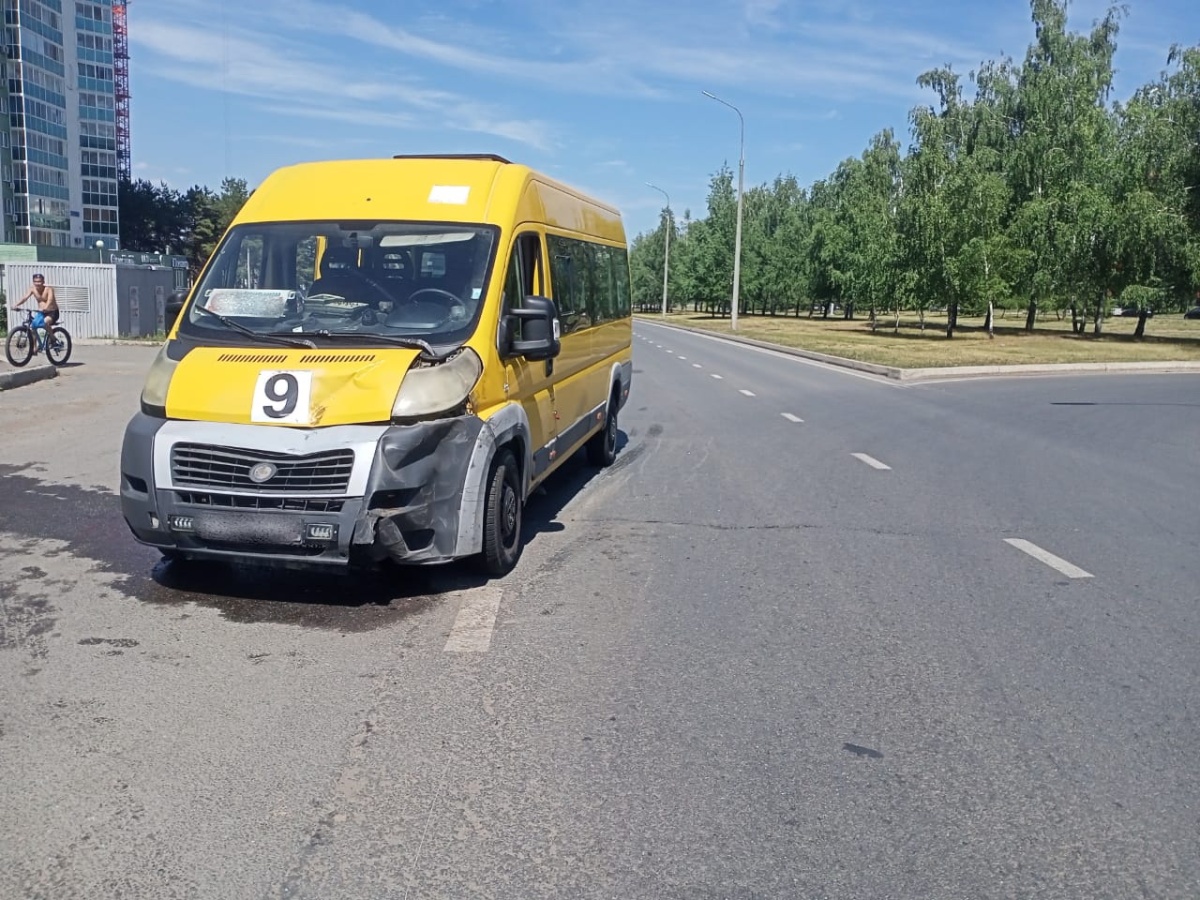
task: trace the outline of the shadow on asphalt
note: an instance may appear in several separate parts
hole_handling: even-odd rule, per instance
[[[429,567],[403,567],[386,564],[375,570],[339,570],[328,572],[229,563],[162,560],[151,570],[152,585],[138,592],[138,598],[149,603],[167,605],[192,602],[218,609],[228,620],[242,622],[270,622],[351,632],[379,628],[416,614],[439,602],[446,594],[482,586],[489,580],[474,570],[470,560]],[[563,531],[565,527],[556,519],[569,502],[600,472],[587,464],[584,453],[577,453],[534,492],[526,507],[522,525],[523,539],[527,548],[543,534]],[[627,434],[619,432],[618,452],[628,444]]]
[[[97,560],[119,577],[111,586],[133,599],[161,607],[177,607],[181,618],[190,617],[190,603],[218,610],[227,619],[238,622],[287,624],[346,632],[360,632],[390,625],[432,606],[447,594],[481,586],[489,581],[466,561],[432,567],[383,567],[374,571],[316,571],[216,562],[163,561],[157,552],[135,542],[121,516],[118,498],[111,493],[68,485],[47,484],[23,474],[22,467],[0,466],[0,529],[35,539],[49,539],[66,543],[71,554]],[[601,471],[588,465],[580,451],[533,493],[526,507],[522,531],[526,546],[535,544],[541,535],[565,530],[558,517],[564,508]],[[623,430],[618,436],[618,454],[628,446],[628,436]],[[43,556],[51,565],[55,553]]]

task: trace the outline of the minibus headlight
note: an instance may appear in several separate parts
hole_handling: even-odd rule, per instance
[[[478,381],[483,369],[479,356],[469,348],[464,348],[457,356],[446,362],[430,366],[410,369],[405,375],[393,407],[392,415],[395,420],[410,420],[435,416],[456,410],[462,406]]]
[[[171,379],[178,365],[178,361],[170,358],[167,354],[167,344],[164,343],[155,358],[147,375],[141,396],[141,406],[144,414],[166,418],[166,401]]]

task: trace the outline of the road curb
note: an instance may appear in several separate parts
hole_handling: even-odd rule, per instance
[[[37,382],[58,377],[58,368],[52,365],[40,365],[29,368],[15,369],[10,371],[0,372],[0,391],[13,389]]]
[[[110,338],[82,338],[73,340],[74,346],[138,346],[159,350],[166,339],[152,341],[148,340],[114,339]]]
[[[729,335],[700,328],[648,319],[634,318],[637,321],[773,351],[834,366],[868,373],[905,383],[951,378],[956,379],[979,377],[1053,375],[1079,373],[1156,373],[1165,374],[1200,373],[1200,362],[1172,361],[1076,363],[1060,364],[1026,364],[919,368],[907,369],[876,364],[781,345],[755,339]]]

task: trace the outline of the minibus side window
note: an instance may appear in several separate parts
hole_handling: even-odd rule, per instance
[[[306,293],[315,279],[318,237],[312,236],[300,240],[295,246],[295,276],[294,287]]]
[[[614,270],[616,278],[616,300],[617,306],[616,313],[618,317],[628,317],[631,313],[631,302],[630,277],[627,250],[623,249],[614,249],[613,254]]]
[[[579,280],[571,245],[576,242],[554,235],[547,235],[547,245],[550,256],[551,282],[552,296],[560,319],[563,336],[587,327],[586,310],[580,300]]]
[[[540,236],[535,233],[526,233],[519,236],[514,243],[507,268],[501,314],[507,316],[509,310],[520,307],[525,296],[536,294],[540,290],[544,280],[542,273]],[[522,332],[520,320],[510,319],[510,333],[513,340],[522,340]]]
[[[252,289],[261,287],[264,242],[261,234],[246,234],[240,242],[235,287]]]
[[[594,295],[596,299],[597,313],[597,321],[610,321],[615,318],[615,286],[612,269],[612,250],[607,246],[596,245],[592,247],[594,266]]]

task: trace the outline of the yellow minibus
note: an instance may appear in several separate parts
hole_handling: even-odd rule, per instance
[[[514,567],[522,547],[522,509],[532,490],[582,447],[593,465],[610,465],[617,453],[618,413],[629,397],[632,375],[630,273],[620,212],[525,166],[490,156],[429,156],[319,162],[286,167],[271,174],[245,202],[198,278],[146,378],[139,411],[126,427],[120,463],[122,513],[136,538],[175,559],[220,559],[316,566],[368,566],[380,563],[431,564],[472,557],[493,577]]]

